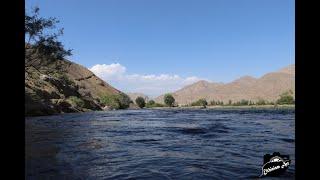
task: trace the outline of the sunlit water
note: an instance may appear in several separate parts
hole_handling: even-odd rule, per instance
[[[291,164],[288,170],[281,178],[294,179],[295,167],[294,151],[295,147],[295,133],[294,109],[280,110],[267,109],[263,110],[242,109],[218,110],[201,109],[199,110],[131,110],[69,114],[41,117],[26,118],[26,179],[255,179],[260,175],[264,154],[276,152],[290,155]]]

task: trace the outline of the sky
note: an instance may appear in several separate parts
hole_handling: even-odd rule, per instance
[[[55,17],[60,20],[58,27],[64,27],[64,35],[59,38],[67,48],[73,49],[73,55],[67,58],[72,61],[87,67],[97,75],[116,88],[125,92],[140,92],[154,97],[167,92],[172,92],[199,80],[228,83],[242,76],[249,75],[257,78],[269,72],[275,71],[295,62],[295,43],[294,0],[288,0],[66,0],[26,0],[26,12],[28,13],[31,7],[38,6],[42,17]]]

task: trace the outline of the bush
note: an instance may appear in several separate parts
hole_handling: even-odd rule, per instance
[[[123,93],[120,93],[118,96],[119,101],[120,105],[120,109],[127,109],[132,101],[129,96]]]
[[[267,104],[265,100],[261,99],[259,99],[256,103],[256,105],[266,105]]]
[[[202,98],[204,99],[199,99],[198,101],[191,103],[191,106],[201,106],[206,107],[208,104],[206,100],[207,99]]]
[[[108,106],[113,109],[125,109],[129,107],[131,100],[126,94],[122,93],[118,94],[110,95],[105,95],[100,98],[101,103],[104,105]]]
[[[146,106],[147,108],[160,107],[165,107],[165,105],[163,104],[157,103],[151,104],[147,103]]]
[[[52,77],[56,78],[60,80],[64,83],[68,85],[72,85],[74,86],[76,85],[75,82],[70,79],[66,74],[57,72],[54,72],[52,75]]]
[[[149,100],[147,104],[152,106],[153,104],[154,106],[155,102],[154,100],[150,100],[150,102]]]
[[[211,106],[215,105],[216,105],[216,104],[215,100],[211,100],[210,103],[210,105],[213,105]]]
[[[281,97],[277,100],[277,104],[292,104],[296,103],[294,101],[293,93],[290,89],[290,91],[284,93],[279,96]]]
[[[135,101],[137,105],[141,108],[145,107],[145,103],[146,105],[144,98],[139,96],[140,97],[137,97]]]
[[[81,107],[83,108],[85,104],[85,102],[81,99],[79,97],[73,96],[71,96],[67,98],[67,100],[72,106]]]
[[[165,94],[164,97],[164,102],[167,106],[172,107],[173,106],[175,101],[174,97],[170,94]]]
[[[219,101],[216,101],[215,105],[224,105],[223,101],[217,100]]]
[[[250,100],[249,103],[249,105],[255,105],[255,103],[254,102]]]
[[[240,105],[249,105],[249,101],[247,100],[242,99],[240,102]]]

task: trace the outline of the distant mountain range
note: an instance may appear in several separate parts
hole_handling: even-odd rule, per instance
[[[242,99],[254,101],[255,102],[261,99],[269,101],[274,101],[279,98],[279,95],[287,91],[292,90],[295,94],[295,65],[293,64],[274,72],[268,73],[257,79],[253,77],[249,76],[244,76],[229,83],[218,83],[210,82],[202,80],[195,83],[187,86],[175,92],[171,93],[175,99],[178,104],[189,104],[201,98],[205,98],[208,102],[212,100],[218,101],[216,100],[222,101],[226,104],[230,99],[233,102],[241,101]],[[163,103],[164,94],[154,99],[156,102]]]

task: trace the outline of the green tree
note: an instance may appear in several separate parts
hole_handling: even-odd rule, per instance
[[[215,100],[211,100],[210,103],[210,105],[214,106],[215,104],[216,106],[216,101]]]
[[[266,105],[266,101],[262,99],[259,99],[256,103],[256,105]]]
[[[147,102],[146,105],[147,108],[158,107],[164,107],[164,105],[159,103],[157,103],[153,100],[151,100]]]
[[[150,102],[149,100],[147,104],[151,105],[151,106],[155,104],[155,101],[154,100],[150,100]]]
[[[170,94],[165,94],[164,97],[164,102],[167,106],[172,107],[173,106],[175,101],[174,97]]]
[[[112,109],[120,109],[120,103],[118,99],[117,95],[104,95],[106,96],[102,96],[101,99],[101,103],[106,106],[108,106]]]
[[[292,104],[296,103],[294,101],[293,93],[291,89],[290,91],[284,92],[284,93],[280,95],[280,97],[276,102],[276,103],[281,105],[282,104]]]
[[[206,100],[207,99],[201,98],[203,99],[199,99],[198,101],[191,103],[191,106],[201,106],[206,107],[208,104]]]
[[[228,103],[228,105],[232,105],[232,100],[229,100]]]
[[[125,109],[129,107],[131,100],[126,94],[122,93],[119,94],[105,95],[100,98],[101,103],[104,105],[108,106],[113,109]]]
[[[118,96],[120,107],[120,109],[127,109],[132,101],[129,96],[124,93],[120,93]]]
[[[240,105],[248,105],[249,103],[249,101],[247,100],[242,99],[240,102]]]
[[[206,107],[208,104],[206,100],[206,99],[203,98],[198,100],[200,105],[204,107]]]
[[[49,29],[54,29],[59,21],[55,18],[49,17],[51,18],[45,18],[39,17],[39,8],[37,7],[32,10],[31,15],[27,14],[25,16],[25,22],[26,52],[26,65],[32,65],[35,59],[41,58],[45,58],[51,60],[58,59],[62,59],[66,56],[72,55],[71,50],[66,50],[63,45],[59,40],[58,42],[58,37],[63,34],[63,29],[58,29],[58,33],[53,33]]]
[[[135,101],[137,105],[141,108],[145,107],[145,103],[146,105],[145,100],[144,98],[139,96],[140,97],[137,97]]]

